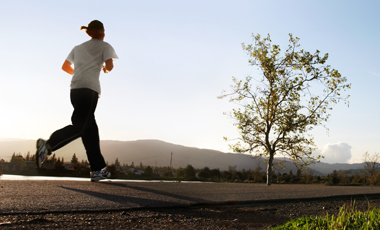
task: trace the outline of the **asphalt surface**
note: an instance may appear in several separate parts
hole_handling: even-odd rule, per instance
[[[360,195],[367,194],[380,194],[380,187],[362,186],[335,186],[313,185],[277,185],[267,186],[263,184],[223,183],[194,183],[172,182],[134,182],[118,180],[104,181],[96,183],[88,181],[52,180],[4,180],[0,178],[0,214],[31,213],[67,212],[80,211],[94,211],[123,210],[137,208],[170,207],[200,205],[240,203],[248,202],[253,203],[281,201],[291,199],[306,199]]]

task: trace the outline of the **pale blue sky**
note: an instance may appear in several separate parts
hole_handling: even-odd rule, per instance
[[[118,140],[156,139],[187,146],[228,151],[228,143],[223,141],[223,136],[233,138],[238,136],[230,118],[222,114],[235,106],[217,98],[223,90],[228,90],[232,82],[231,77],[243,78],[249,74],[255,75],[255,69],[248,65],[246,53],[241,49],[241,42],[252,43],[251,33],[270,34],[273,42],[286,48],[289,32],[300,38],[301,48],[312,52],[317,49],[330,55],[328,62],[332,67],[339,70],[352,84],[350,107],[341,104],[336,106],[327,125],[330,129],[329,135],[321,128],[317,128],[313,133],[320,152],[327,154],[325,162],[359,162],[363,153],[367,151],[371,153],[380,151],[379,91],[380,77],[379,62],[380,58],[379,1],[292,1],[238,1],[197,1],[45,1],[17,1],[0,1],[1,54],[0,59],[2,65],[0,91],[0,138],[24,138],[28,139],[47,138],[55,130],[69,124],[72,108],[69,99],[70,76],[61,71],[61,66],[71,49],[90,38],[78,28],[97,18],[104,23],[106,31],[105,40],[114,47],[120,59],[115,62],[115,69],[107,75],[101,73],[102,96],[99,101],[96,116],[102,140]]]

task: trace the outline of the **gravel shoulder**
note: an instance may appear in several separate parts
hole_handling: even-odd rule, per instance
[[[54,229],[58,228],[65,229],[266,229],[283,224],[290,220],[305,216],[314,216],[337,215],[341,206],[350,206],[355,200],[355,206],[357,210],[365,211],[369,209],[380,207],[380,194],[373,194],[365,196],[361,195],[353,196],[339,196],[331,198],[301,199],[284,200],[272,202],[244,202],[232,204],[200,205],[181,207],[159,208],[141,208],[111,211],[83,212],[52,212],[29,214],[14,214],[0,215],[0,229]]]

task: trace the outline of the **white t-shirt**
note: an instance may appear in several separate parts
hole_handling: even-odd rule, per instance
[[[79,45],[74,47],[66,59],[68,61],[72,64],[74,64],[74,72],[71,83],[71,89],[87,88],[95,91],[101,93],[100,81],[99,80],[100,72],[105,61],[111,59],[119,59],[113,48],[110,44],[101,40],[96,39],[92,39]]]

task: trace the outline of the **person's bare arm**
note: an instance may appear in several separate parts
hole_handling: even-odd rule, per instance
[[[68,61],[66,59],[62,66],[62,70],[71,75],[73,75],[74,70],[71,65],[72,64]]]
[[[113,58],[109,59],[105,61],[105,66],[104,64],[103,69],[104,73],[106,73],[110,72],[113,68],[114,67],[113,63],[113,59],[111,59]]]

